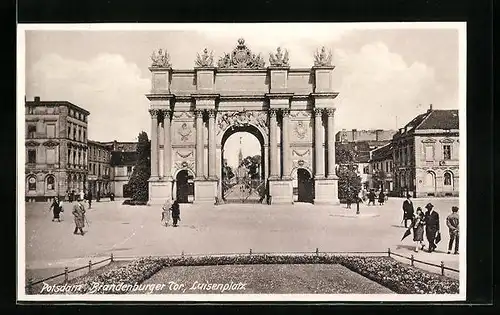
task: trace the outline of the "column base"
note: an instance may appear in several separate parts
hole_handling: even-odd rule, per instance
[[[277,179],[270,178],[268,182],[269,188],[270,204],[293,204],[293,188],[291,180]]]
[[[322,178],[315,178],[315,194],[314,205],[339,205],[340,203],[338,199],[338,180],[334,179]]]
[[[148,204],[163,204],[167,200],[172,200],[172,181],[162,180],[158,178],[151,178],[149,181],[149,199]]]
[[[194,204],[200,204],[213,205],[216,203],[217,191],[217,185],[218,181],[209,179],[195,179],[194,184],[194,190],[195,188],[194,197]]]

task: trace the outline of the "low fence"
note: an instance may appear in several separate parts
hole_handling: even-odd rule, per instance
[[[294,255],[315,255],[319,256],[320,254],[327,255],[370,255],[387,256],[389,257],[394,256],[409,260],[412,267],[415,262],[439,268],[441,269],[441,275],[445,276],[445,270],[459,273],[459,270],[445,266],[443,261],[439,264],[430,263],[421,260],[415,259],[413,254],[409,257],[392,252],[390,248],[386,251],[374,251],[370,252],[364,251],[350,251],[328,252],[323,252],[316,248],[315,252],[253,252],[251,248],[248,252],[230,253],[198,254],[186,254],[183,252],[177,255],[159,256],[149,256],[154,258],[195,257],[213,256],[211,257],[224,256],[262,255],[267,256]],[[66,266],[64,272],[54,275],[50,277],[33,282],[33,279],[29,279],[26,288],[27,294],[33,294],[33,286],[49,280],[64,276],[64,283],[68,282],[70,273],[76,272],[87,268],[90,273],[93,266],[107,262],[121,261],[126,260],[132,260],[138,258],[135,256],[123,256],[115,257],[112,253],[110,257],[97,262],[90,262],[84,266],[70,270]]]
[[[77,268],[69,270],[69,268],[65,267],[63,273],[59,273],[49,277],[40,280],[34,281],[32,280],[34,279],[28,279],[28,282],[25,288],[26,288],[27,294],[33,294],[33,288],[34,286],[50,280],[64,276],[64,283],[68,282],[70,273],[73,273],[81,270],[88,269],[89,273],[92,269],[92,267],[106,262],[112,262],[115,260],[113,254],[111,254],[110,257],[96,262],[92,262],[90,259],[88,264],[84,266]]]

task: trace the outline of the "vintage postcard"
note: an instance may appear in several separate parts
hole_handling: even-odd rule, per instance
[[[17,93],[18,145],[18,255],[17,294],[20,301],[464,301],[466,292],[466,84],[466,23],[414,23],[135,24],[18,24],[18,89]]]

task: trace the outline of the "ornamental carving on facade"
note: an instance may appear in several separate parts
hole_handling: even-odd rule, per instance
[[[185,159],[186,158],[187,158],[193,154],[193,152],[192,151],[184,152],[176,151],[178,152],[176,152],[178,156]]]
[[[184,116],[187,118],[194,118],[194,114],[191,112],[174,112],[172,113],[173,117],[178,118],[182,118]]]
[[[295,126],[294,130],[296,137],[300,139],[304,139],[306,135],[307,131],[307,127],[305,126],[303,121],[298,121]]]
[[[292,151],[294,155],[302,157],[308,155],[310,152],[309,148],[308,150],[302,151],[302,152],[295,150]]]
[[[219,113],[218,118],[218,134],[222,131],[226,130],[229,126],[240,127],[248,126],[250,124],[254,125],[263,129],[267,134],[267,116],[265,112],[259,111],[248,111],[244,110],[239,112],[223,112]]]
[[[278,47],[276,53],[274,54],[270,53],[269,61],[271,66],[284,67],[285,67],[289,66],[289,62],[288,51],[285,49],[283,54],[280,47]]]
[[[54,147],[59,145],[60,144],[56,141],[52,140],[49,140],[45,142],[44,141],[43,145],[49,147]]]
[[[310,118],[311,116],[311,112],[307,111],[290,111],[290,116],[293,117],[305,117]]]
[[[292,167],[295,169],[299,168],[303,168],[308,170],[311,171],[309,165],[310,167],[310,165],[309,161],[301,159],[299,160],[297,160],[293,161],[293,163]]]
[[[183,123],[179,129],[178,130],[179,134],[181,137],[181,141],[187,141],[192,133],[192,129],[189,127],[187,123]]]
[[[225,69],[260,69],[265,68],[265,62],[261,55],[262,54],[256,55],[245,45],[245,40],[242,38],[238,39],[238,43],[237,47],[233,50],[231,54],[225,53],[223,57],[218,60],[218,67]]]
[[[317,66],[332,66],[332,53],[330,50],[327,54],[326,49],[324,46],[321,49],[321,51],[316,51],[315,55],[314,56],[314,65]]]
[[[39,145],[39,143],[35,141],[29,140],[31,141],[27,141],[25,144],[25,146],[27,146],[34,147]]]
[[[160,49],[153,51],[151,58],[152,62],[151,67],[158,68],[170,68],[171,66],[170,61],[170,57],[167,51],[160,48]]]
[[[191,170],[194,174],[194,162],[192,161],[183,161],[179,162],[176,162],[175,165],[176,170]]]
[[[196,66],[199,67],[213,67],[213,61],[214,63],[213,56],[213,52],[211,52],[209,53],[207,48],[206,47],[203,51],[203,53],[200,57],[200,54],[197,54],[197,58],[195,62]]]

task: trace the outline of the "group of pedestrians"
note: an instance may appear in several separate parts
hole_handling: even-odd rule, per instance
[[[429,202],[425,207],[426,211],[425,214],[421,207],[417,207],[415,212],[410,194],[403,203],[403,217],[404,225],[407,230],[402,238],[404,238],[413,232],[413,240],[415,243],[415,252],[425,248],[424,241],[424,230],[428,243],[428,252],[434,252],[441,239],[440,228],[440,220],[439,215],[434,209],[434,205]],[[456,206],[451,207],[452,213],[446,217],[446,223],[449,230],[450,240],[448,246],[448,254],[450,254],[454,244],[454,254],[458,254],[459,242],[459,224],[458,207]],[[410,221],[410,225],[408,228],[408,221]]]
[[[173,221],[173,227],[177,227],[180,220],[180,206],[178,201],[176,200],[172,203],[170,199],[168,199],[162,207],[161,223],[167,228],[170,223],[170,219],[174,220]]]
[[[377,195],[373,189],[371,189],[367,196],[368,200],[368,206],[373,205],[375,206],[376,205],[375,201],[377,198],[378,204],[379,206],[384,205],[384,204],[387,199],[387,193],[383,193],[385,192],[381,189]]]
[[[79,234],[83,236],[84,234],[83,228],[85,227],[85,223],[88,222],[85,215],[86,212],[85,207],[83,202],[84,198],[77,194],[76,200],[78,201],[73,205],[73,209],[72,214],[74,216],[75,228],[73,234]],[[64,211],[63,202],[59,196],[56,196],[53,200],[48,211],[52,210],[53,217],[51,222],[61,222],[61,215]],[[90,208],[90,201],[89,206]]]

